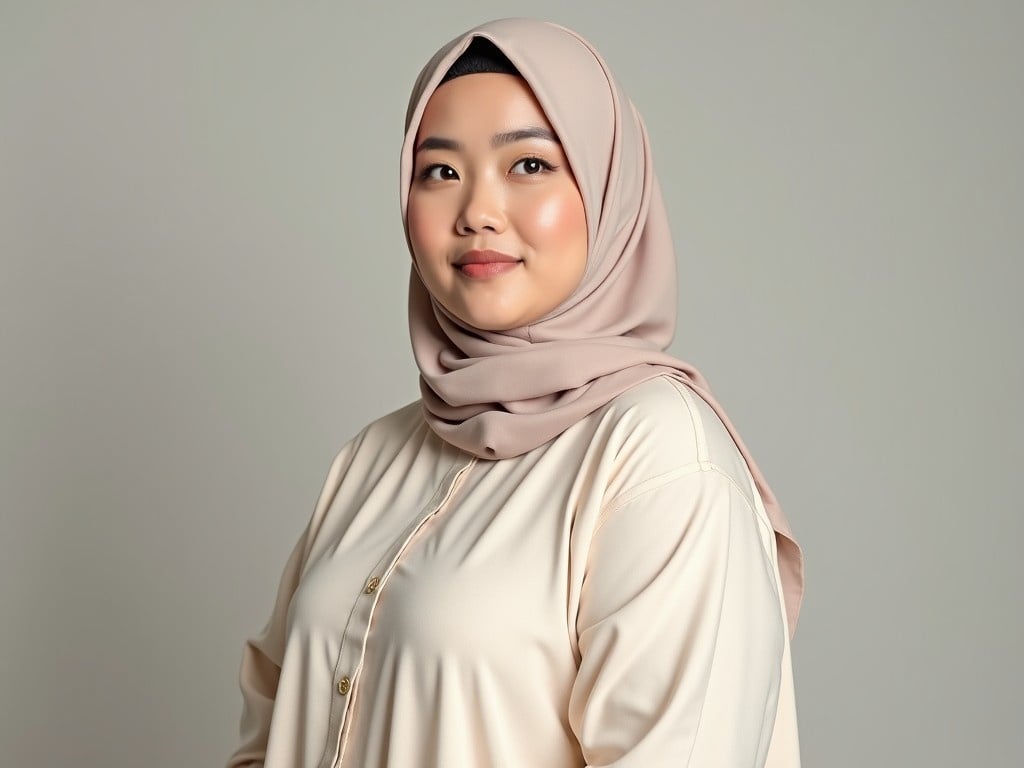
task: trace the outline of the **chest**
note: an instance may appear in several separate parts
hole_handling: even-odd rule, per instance
[[[571,658],[570,625],[572,620],[569,596],[574,593],[573,538],[578,502],[573,473],[532,466],[512,466],[465,459],[441,473],[404,470],[396,477],[382,476],[368,492],[339,498],[321,534],[291,606],[289,634],[311,638],[333,657],[343,645],[362,649],[370,642],[429,662],[454,655],[463,661],[507,658],[518,649],[535,648]]]

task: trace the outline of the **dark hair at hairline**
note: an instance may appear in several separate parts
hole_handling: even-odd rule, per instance
[[[471,74],[490,73],[508,74],[517,76],[521,76],[518,70],[499,48],[488,39],[480,37],[474,37],[469,46],[450,67],[438,85],[458,77]]]

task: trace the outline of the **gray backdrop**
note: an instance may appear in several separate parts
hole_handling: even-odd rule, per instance
[[[806,549],[808,592],[793,650],[804,760],[809,767],[1024,765],[1021,587],[1022,310],[1024,10],[1019,2],[612,3],[473,2],[395,3],[33,2],[3,3],[0,30],[0,764],[6,766],[220,766],[234,744],[240,707],[236,676],[243,639],[263,626],[286,555],[308,517],[334,452],[365,422],[416,397],[418,389],[404,322],[408,261],[397,206],[397,160],[406,96],[419,67],[442,42],[487,18],[530,14],[568,24],[596,42],[647,119],[678,249],[681,308],[673,352],[701,368],[763,466]]]

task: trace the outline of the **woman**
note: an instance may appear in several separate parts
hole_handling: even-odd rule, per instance
[[[342,449],[331,467],[309,524],[286,565],[270,622],[246,647],[240,675],[244,701],[241,742],[228,766],[566,767],[573,766],[798,766],[799,760],[789,646],[802,592],[802,556],[768,485],[697,369],[665,353],[675,328],[675,275],[671,241],[643,123],[592,46],[567,29],[538,21],[510,19],[487,23],[447,43],[422,70],[410,100],[400,166],[402,210],[411,255],[409,314],[413,350],[421,373],[422,398],[371,423]]]

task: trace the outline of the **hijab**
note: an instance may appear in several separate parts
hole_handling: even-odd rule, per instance
[[[803,555],[775,495],[702,374],[694,366],[667,353],[676,324],[676,257],[644,122],[594,47],[574,32],[557,24],[527,19],[502,19],[477,26],[443,45],[419,73],[409,100],[401,158],[401,209],[409,243],[407,214],[417,131],[428,100],[448,70],[477,36],[491,41],[512,62],[531,89],[560,140],[583,199],[588,229],[587,265],[579,286],[562,304],[530,325],[505,331],[486,331],[468,326],[433,299],[420,277],[414,257],[409,280],[409,327],[427,424],[443,440],[480,458],[494,460],[518,456],[540,446],[635,385],[666,373],[687,385],[716,411],[745,459],[774,530],[790,634],[794,633],[803,594]]]

